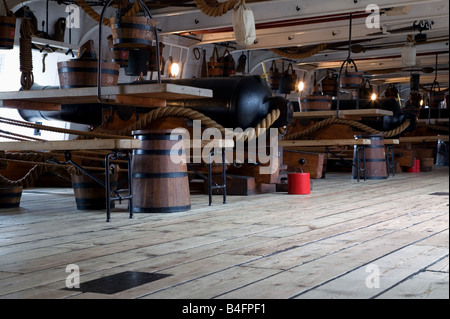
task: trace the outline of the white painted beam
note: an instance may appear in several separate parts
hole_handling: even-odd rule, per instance
[[[448,2],[441,0],[425,0],[421,1],[401,0],[383,0],[379,1],[367,0],[349,1],[340,1],[306,0],[301,1],[289,0],[278,0],[276,1],[266,1],[246,4],[253,10],[256,23],[262,23],[280,21],[302,18],[331,15],[342,13],[357,12],[365,12],[367,5],[375,3],[381,8],[388,8],[405,6],[415,4],[427,5],[435,7],[439,6],[443,8],[446,6],[448,12]],[[160,24],[163,33],[174,33],[187,32],[197,30],[209,30],[231,26],[231,11],[219,17],[210,17],[197,10],[189,10],[167,11],[159,13],[157,11],[153,16]]]

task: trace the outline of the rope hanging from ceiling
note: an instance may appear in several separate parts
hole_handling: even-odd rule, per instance
[[[24,17],[21,22],[19,43],[20,53],[19,59],[20,63],[20,71],[22,72],[21,79],[21,86],[23,90],[29,90],[34,83],[33,69],[32,58],[32,44],[31,39],[33,35],[33,30],[32,19]]]

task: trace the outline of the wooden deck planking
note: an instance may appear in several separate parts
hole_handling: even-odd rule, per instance
[[[412,245],[421,252],[430,249],[442,258],[442,251],[447,254],[447,268],[443,267],[442,285],[446,285],[448,299],[448,196],[428,195],[434,192],[448,192],[448,168],[438,168],[432,172],[417,174],[399,174],[386,180],[362,182],[358,183],[345,174],[328,174],[325,180],[314,180],[313,191],[308,196],[292,196],[281,193],[246,197],[229,195],[228,204],[222,205],[215,197],[213,206],[208,207],[206,196],[192,195],[192,211],[173,214],[137,214],[134,220],[127,219],[126,206],[122,204],[113,213],[113,223],[104,223],[104,211],[79,212],[70,190],[25,190],[20,208],[0,210],[0,298],[64,298],[68,297],[83,298],[101,297],[106,298],[194,298],[273,298],[308,297],[299,293],[312,287],[321,298],[338,298],[357,297],[344,287],[332,295],[319,289],[335,277],[344,279],[347,272]],[[113,295],[64,291],[65,265],[72,262],[80,266],[83,280],[94,279],[127,270],[167,273],[171,276]],[[427,296],[423,289],[417,288],[411,297],[442,297],[442,289],[436,289]],[[416,266],[406,266],[405,276],[409,278],[417,271]],[[48,210],[41,209],[38,203],[41,198],[46,198]],[[397,293],[400,298],[407,298],[408,292]],[[425,266],[430,266],[434,261],[426,259]],[[406,253],[406,260],[414,255]]]

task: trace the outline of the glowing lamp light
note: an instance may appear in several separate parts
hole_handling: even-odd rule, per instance
[[[301,92],[304,90],[304,82],[302,81],[301,80],[298,84],[298,91]]]
[[[174,62],[175,63],[172,63],[170,72],[173,77],[177,77],[180,71],[180,67],[178,63]]]
[[[375,101],[377,98],[377,94],[376,93],[372,93],[371,98],[372,101]]]
[[[170,62],[169,67],[169,77],[175,78],[178,77],[178,76],[180,72],[180,65],[178,63],[174,62],[172,56],[170,56],[169,59]]]

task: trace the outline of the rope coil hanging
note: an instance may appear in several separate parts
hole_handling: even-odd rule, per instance
[[[29,90],[34,83],[33,69],[32,58],[32,45],[31,38],[33,34],[33,30],[32,23],[31,19],[24,17],[21,22],[20,33],[21,36],[19,40],[20,52],[19,61],[20,59],[20,71],[22,72],[21,79],[21,86],[23,90]]]

